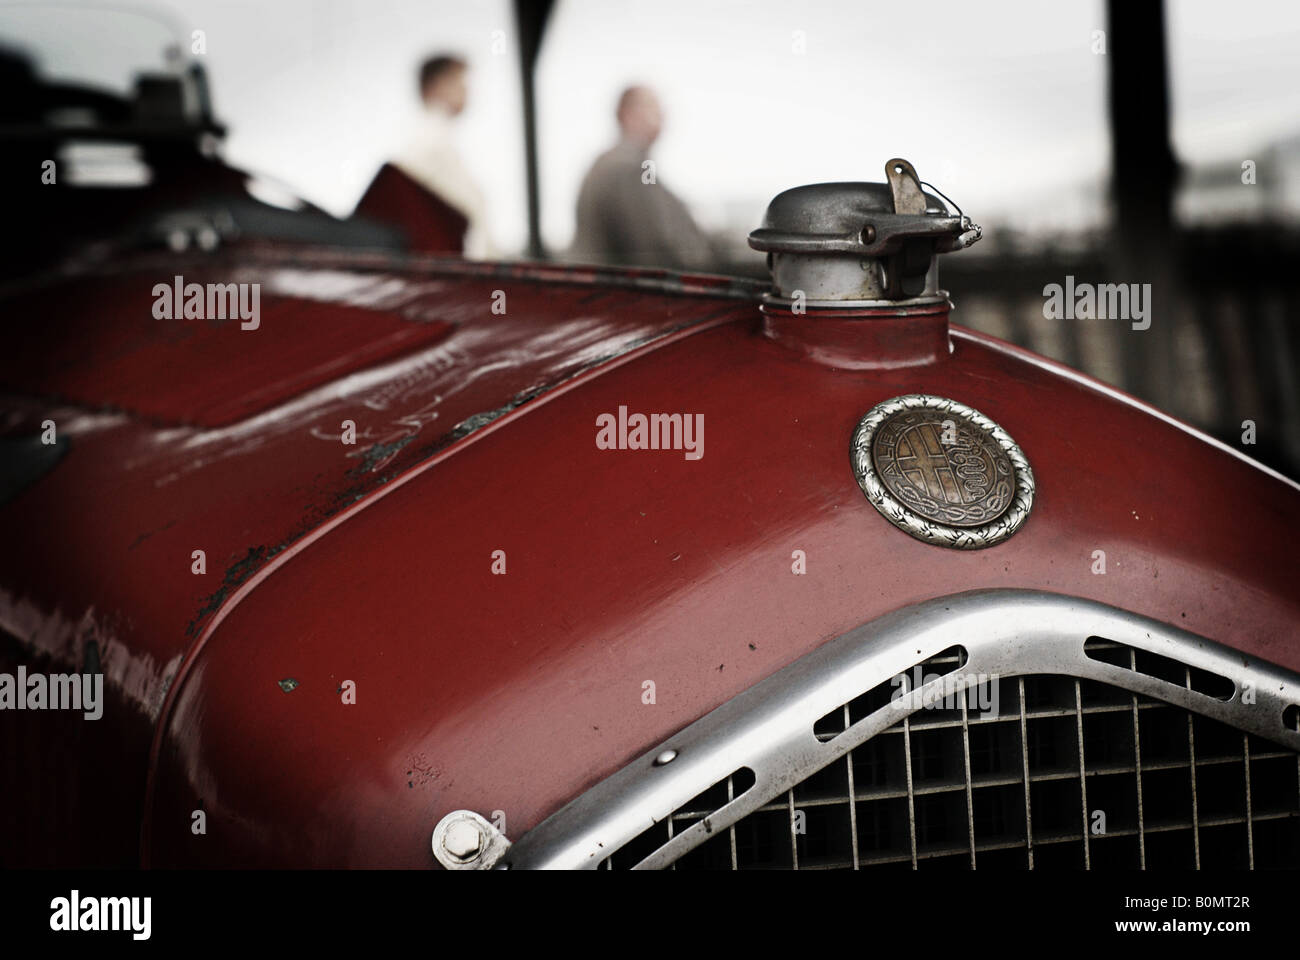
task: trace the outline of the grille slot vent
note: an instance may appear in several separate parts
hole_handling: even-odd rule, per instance
[[[899,696],[917,688],[918,674],[922,683],[946,676],[965,666],[968,660],[967,652],[961,646],[953,646],[934,656],[921,661],[823,716],[814,725],[814,733],[821,741],[830,740],[853,725],[870,716]]]
[[[1093,681],[1051,676],[998,679],[1001,708],[995,717],[964,710],[922,710],[883,731],[736,824],[734,855],[726,833],[709,839],[676,864],[680,868],[736,869],[736,864],[775,869],[932,868],[1291,868],[1300,858],[1300,754],[1177,706]]]
[[[1231,680],[1218,674],[1194,667],[1190,667],[1176,660],[1100,637],[1089,637],[1084,644],[1085,655],[1092,659],[1136,672],[1178,686],[1183,686],[1223,702],[1229,701],[1236,692],[1236,686]]]
[[[751,788],[756,781],[753,771],[746,767],[742,767],[675,809],[669,817],[640,834],[603,862],[602,869],[629,869],[657,850],[674,837],[698,822],[712,815]],[[737,870],[748,863],[748,859],[742,863],[737,857],[735,827],[720,832],[718,839],[726,839],[730,867]],[[693,851],[677,862],[691,862]]]

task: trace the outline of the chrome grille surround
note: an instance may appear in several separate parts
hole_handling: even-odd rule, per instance
[[[1009,678],[1042,675],[1093,681],[1161,701],[1300,752],[1300,733],[1286,724],[1300,700],[1300,676],[1180,629],[1092,601],[1035,591],[989,590],[949,596],[904,608],[836,638],[701,718],[572,801],[517,841],[499,868],[597,869],[627,844],[658,825],[669,837],[632,866],[637,869],[665,868],[715,835],[786,795],[793,821],[793,788],[841,757],[917,712],[928,698],[968,690],[982,677]],[[816,723],[848,705],[955,646],[964,654],[959,670],[913,689],[896,702],[874,709],[829,738],[815,734]],[[1183,682],[1135,669],[1137,653],[1182,665]],[[1123,667],[1084,652],[1089,643],[1132,648],[1131,662]],[[689,826],[676,833],[674,815],[713,790],[719,805],[695,810]],[[970,800],[969,726],[962,694],[961,728],[966,751],[967,816],[974,816]],[[743,770],[754,782],[749,789],[736,791],[731,776]],[[1224,692],[1203,692],[1199,675],[1224,684]],[[655,765],[655,758],[667,750],[677,751],[671,763]],[[1189,722],[1194,808],[1195,743]],[[1075,716],[1082,731],[1083,709],[1079,700]],[[909,753],[908,784],[910,810],[912,775]],[[1023,680],[1019,711],[1023,730]],[[1080,782],[1085,780],[1080,749]]]

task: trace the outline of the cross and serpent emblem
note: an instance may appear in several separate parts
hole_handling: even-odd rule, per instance
[[[872,457],[881,480],[894,496],[927,519],[958,526],[978,526],[994,520],[1009,507],[1014,486],[1014,471],[1008,457],[989,436],[959,415],[931,409],[901,411],[882,423],[872,444]]]

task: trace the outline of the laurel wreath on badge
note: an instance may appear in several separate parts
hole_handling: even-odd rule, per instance
[[[949,398],[912,393],[887,400],[872,408],[859,422],[852,438],[850,453],[855,476],[866,498],[886,519],[918,540],[959,549],[980,549],[1006,540],[1024,524],[1032,507],[1035,489],[1033,471],[1019,446],[999,424],[973,408]]]

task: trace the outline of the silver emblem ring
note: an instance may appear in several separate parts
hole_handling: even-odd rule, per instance
[[[979,549],[1003,541],[1021,528],[1032,507],[1035,485],[1032,471],[1021,449],[1001,426],[975,409],[952,399],[913,393],[884,401],[862,418],[854,432],[850,452],[855,476],[868,501],[889,521],[912,536],[926,542],[959,549]]]

